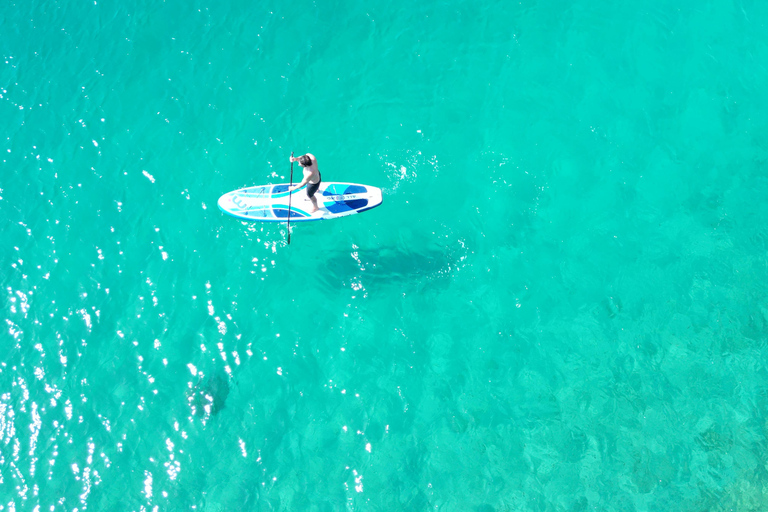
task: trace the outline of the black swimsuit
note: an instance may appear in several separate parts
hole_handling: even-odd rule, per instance
[[[306,190],[308,198],[312,198],[319,188],[320,185],[322,181],[321,175],[320,174],[318,170],[318,174],[320,178],[318,182],[315,184],[308,184]]]

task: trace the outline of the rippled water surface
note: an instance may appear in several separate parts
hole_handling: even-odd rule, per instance
[[[681,511],[768,510],[768,3],[747,0],[662,3],[632,2],[225,2],[31,1],[0,4],[0,285],[0,511],[207,510]],[[363,215],[295,226],[289,247],[284,225],[247,224],[225,216],[215,207],[218,195],[243,186],[288,181],[290,152],[317,154],[324,180],[368,183],[384,189],[384,205]]]

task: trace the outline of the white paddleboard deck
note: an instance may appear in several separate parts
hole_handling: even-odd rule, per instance
[[[352,183],[322,182],[315,196],[319,208],[317,212],[311,213],[313,206],[306,193],[306,186],[292,192],[290,200],[290,222],[303,222],[337,218],[362,212],[373,208],[382,204],[382,191],[376,187]],[[223,212],[243,220],[267,222],[287,222],[289,214],[289,184],[276,184],[250,187],[228,192],[219,198],[218,205]]]

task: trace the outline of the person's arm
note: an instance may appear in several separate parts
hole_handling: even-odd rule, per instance
[[[291,187],[289,187],[289,191],[292,191],[298,189],[307,184],[310,176],[306,175],[305,175],[302,181],[298,184],[294,185]]]

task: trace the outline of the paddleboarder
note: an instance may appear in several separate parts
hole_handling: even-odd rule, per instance
[[[317,161],[314,155],[308,153],[295,158],[291,155],[290,160],[292,164],[295,160],[302,167],[304,176],[301,182],[290,187],[289,191],[293,191],[307,184],[306,192],[313,205],[313,209],[310,213],[319,211],[317,200],[314,196],[321,184],[321,176],[318,167]]]

